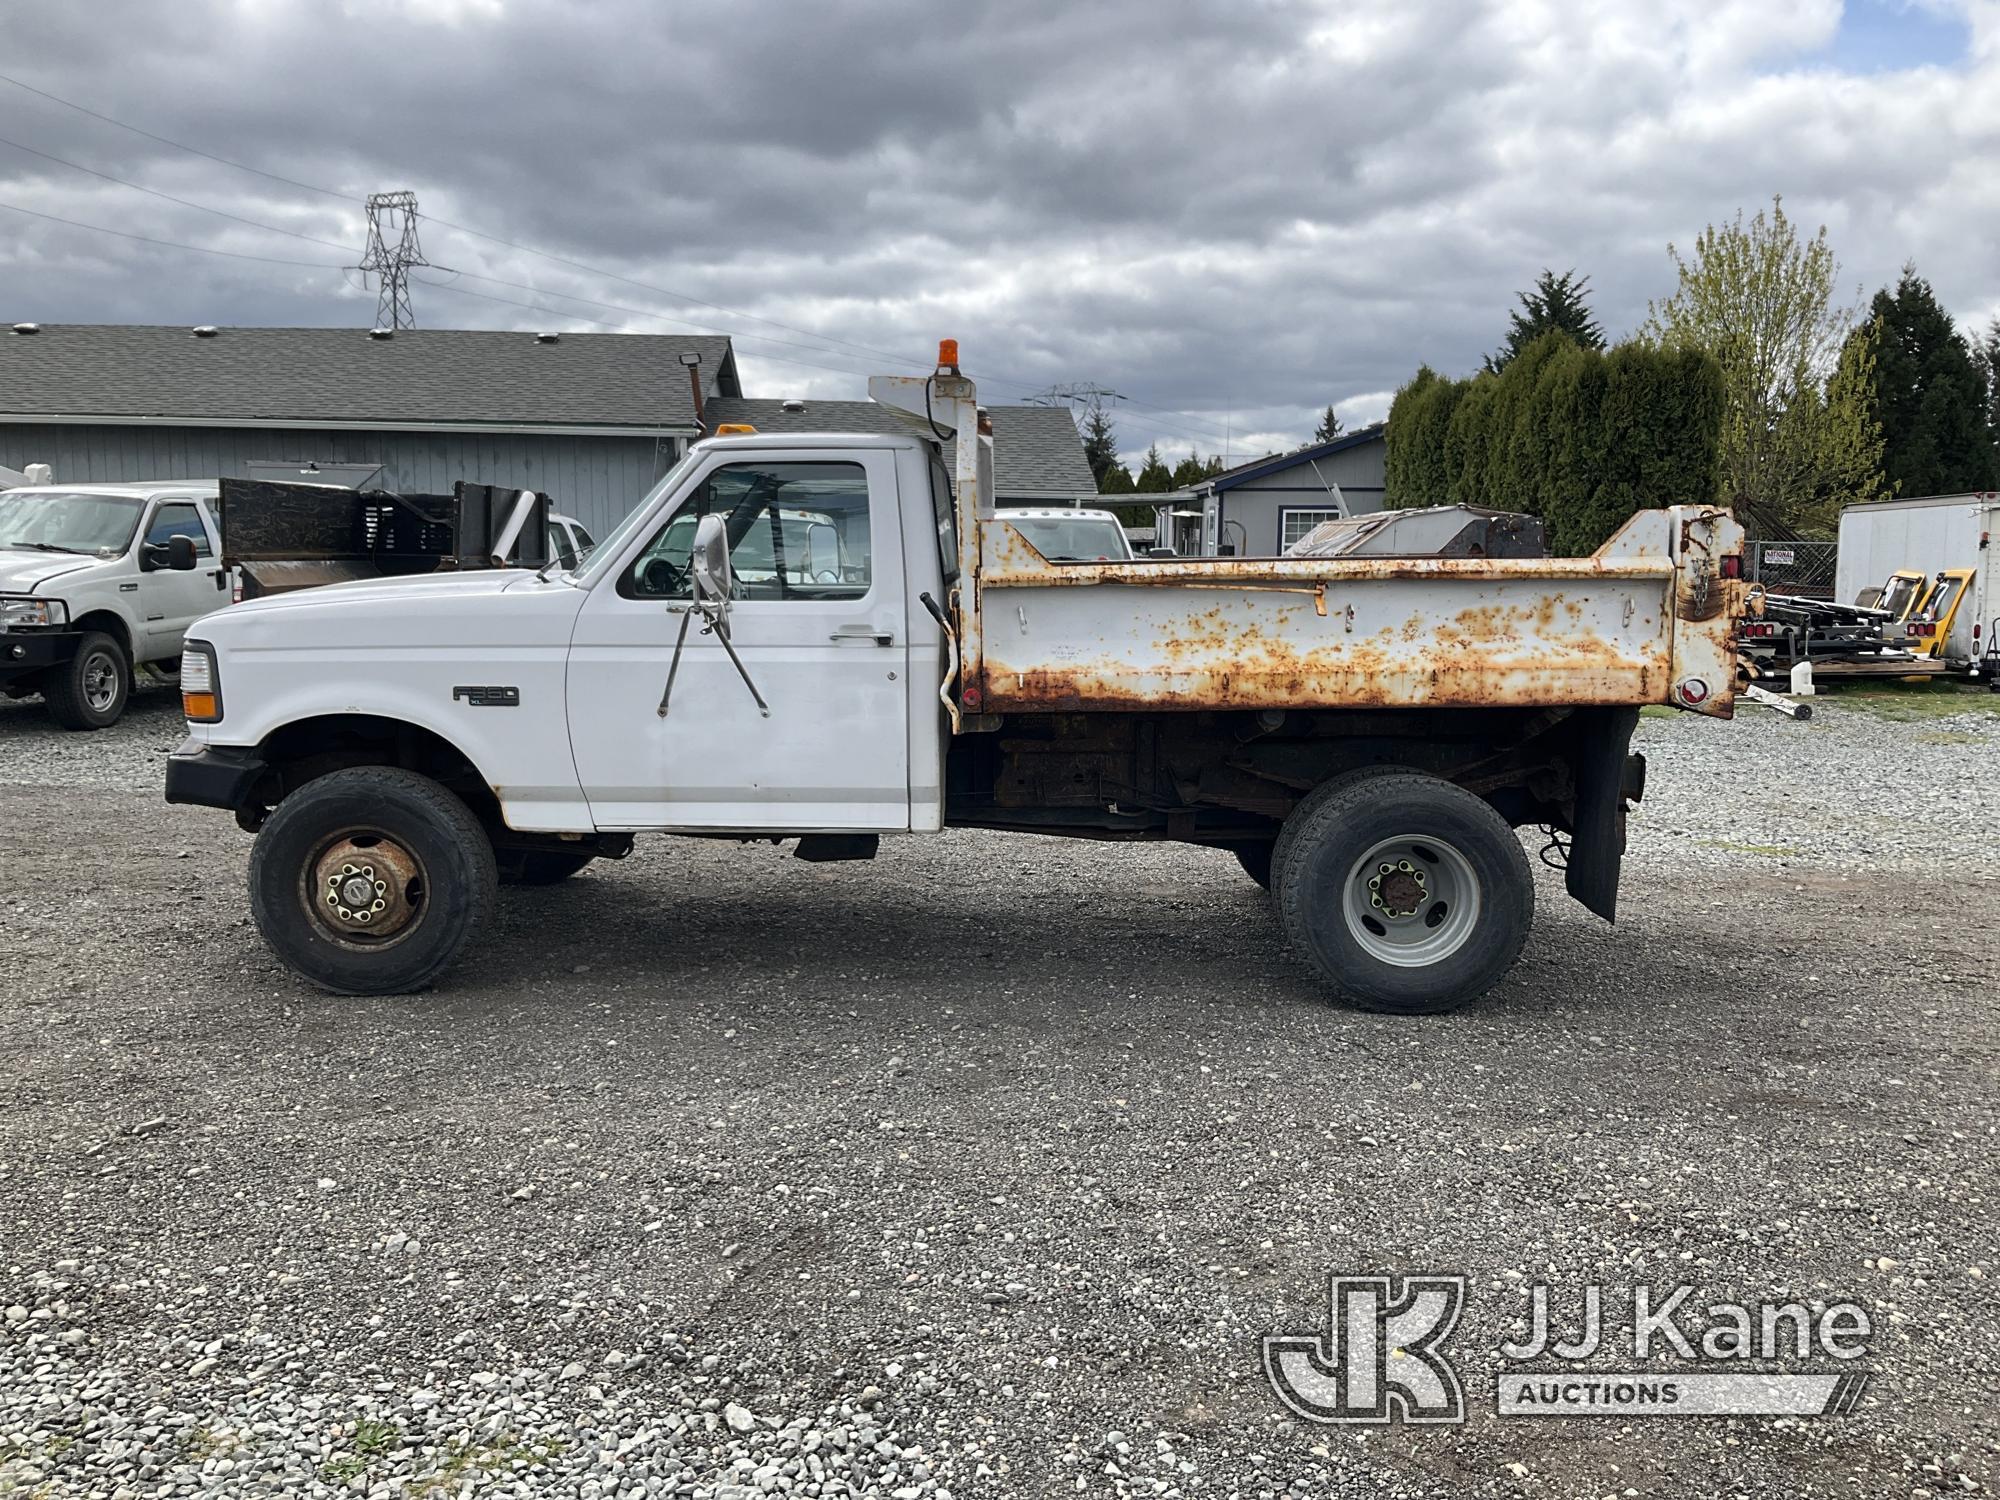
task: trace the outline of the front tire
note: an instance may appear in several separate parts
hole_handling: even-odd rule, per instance
[[[82,731],[106,729],[119,720],[130,697],[132,667],[120,644],[109,634],[94,631],[83,636],[71,660],[48,670],[41,686],[49,715],[63,729]]]
[[[1361,1008],[1397,1014],[1431,1014],[1453,1010],[1491,989],[1516,962],[1531,928],[1535,889],[1526,857],[1510,825],[1482,799],[1440,778],[1408,771],[1373,775],[1330,788],[1301,806],[1279,879],[1278,896],[1284,925],[1294,944],[1329,987]]]
[[[344,995],[400,994],[425,988],[446,970],[494,910],[497,878],[489,835],[464,802],[436,782],[407,769],[357,766],[318,777],[278,803],[253,845],[249,875],[252,914],[260,934],[290,969],[323,988]]]

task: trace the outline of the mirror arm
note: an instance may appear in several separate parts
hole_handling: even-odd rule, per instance
[[[683,612],[669,671],[657,711],[659,717],[664,718],[668,714],[670,697],[680,662],[693,609],[692,603],[688,609]]]
[[[760,711],[761,717],[770,718],[771,710],[759,692],[745,666],[733,647],[725,622],[699,600],[695,590],[691,588],[690,602],[683,612],[667,679],[656,714],[663,718],[668,715],[671,695],[683,652],[691,619],[698,611],[704,618],[704,633],[715,635]]]

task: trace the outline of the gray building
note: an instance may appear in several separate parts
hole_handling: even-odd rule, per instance
[[[994,497],[998,505],[1047,505],[1096,496],[1096,484],[1074,419],[1067,407],[1029,406],[988,407],[994,435]],[[723,396],[706,404],[705,413],[712,427],[722,423],[745,423],[767,432],[878,432],[899,434],[923,431],[922,421],[869,401],[775,400]],[[955,442],[944,444],[944,459],[949,473],[955,461]]]
[[[1323,521],[1378,512],[1384,508],[1385,424],[1375,424],[1321,443],[1239,465],[1171,497],[1170,514],[1180,551],[1214,555],[1225,550],[1236,556],[1277,556]]]
[[[237,476],[314,466],[351,481],[378,467],[380,486],[411,492],[446,492],[459,479],[535,488],[599,535],[616,523],[701,433],[686,356],[694,356],[704,404],[741,395],[730,340],[706,336],[403,330],[385,338],[357,329],[21,324],[0,335],[0,466],[50,463],[58,483]]]

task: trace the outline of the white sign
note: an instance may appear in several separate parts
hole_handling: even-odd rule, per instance
[[[1766,550],[1763,554],[1763,561],[1767,564],[1774,566],[1790,566],[1795,564],[1796,560],[1794,549],[1784,548]]]

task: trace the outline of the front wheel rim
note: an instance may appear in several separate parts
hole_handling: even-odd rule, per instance
[[[95,712],[101,713],[110,709],[116,700],[118,692],[118,670],[116,662],[105,652],[92,652],[83,665],[82,688],[86,704]]]
[[[1418,968],[1440,963],[1465,947],[1477,925],[1483,901],[1481,882],[1469,859],[1447,840],[1409,833],[1378,841],[1352,863],[1342,888],[1341,911],[1349,935],[1369,957],[1397,967]]]
[[[323,840],[304,867],[300,895],[309,918],[323,935],[349,949],[375,952],[403,941],[421,926],[428,902],[429,884],[423,864],[403,843],[376,829],[348,829]]]

